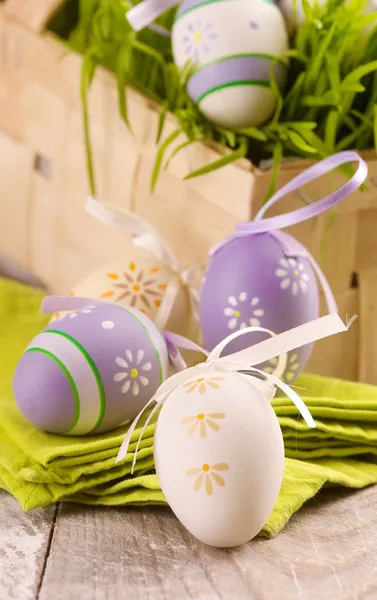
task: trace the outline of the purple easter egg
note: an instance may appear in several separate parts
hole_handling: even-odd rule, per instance
[[[253,326],[261,326],[278,334],[319,317],[319,292],[316,277],[309,260],[305,248],[287,234],[279,231],[278,236],[274,233],[253,234],[242,237],[233,237],[215,252],[206,271],[200,298],[200,322],[205,347],[210,350],[232,333],[243,328]],[[285,381],[292,383],[304,368],[310,356],[312,345],[307,345],[289,353],[287,366],[284,375]],[[223,352],[223,356],[252,345],[269,337],[267,333],[247,333],[231,342]],[[276,358],[262,365],[263,370],[272,373],[278,363]],[[295,253],[287,252],[288,246],[295,247]]]
[[[122,422],[133,419],[152,397],[168,373],[168,356],[166,344],[163,337],[151,320],[135,308],[87,300],[89,305],[65,315],[52,323],[37,336],[33,340],[26,349],[19,362],[15,372],[13,385],[16,402],[20,411],[27,420],[37,427],[50,432],[72,435],[84,435],[107,431],[119,426]]]

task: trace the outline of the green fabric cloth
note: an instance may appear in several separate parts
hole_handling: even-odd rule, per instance
[[[0,487],[11,493],[25,510],[44,507],[61,500],[96,505],[133,505],[164,504],[165,500],[153,470],[153,441],[154,425],[148,426],[138,456],[135,475],[130,476],[130,467],[141,426],[135,431],[129,453],[125,462],[115,466],[115,458],[126,431],[127,425],[109,433],[85,438],[53,435],[40,431],[28,424],[18,411],[12,395],[12,376],[18,360],[27,344],[47,324],[48,318],[38,313],[43,293],[25,286],[0,278]],[[287,398],[277,398],[272,401],[282,427],[286,446],[286,459],[283,485],[276,505],[261,535],[269,537],[276,535],[298,509],[325,485],[339,485],[358,488],[377,482],[377,453],[375,448],[377,437],[377,388],[369,386],[305,375],[299,380],[300,392],[316,421],[317,430],[309,430],[298,417],[296,409]]]

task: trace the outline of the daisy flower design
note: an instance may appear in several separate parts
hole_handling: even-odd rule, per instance
[[[107,278],[112,281],[111,289],[104,292],[98,297],[101,299],[114,299],[115,302],[120,302],[124,300],[133,307],[139,308],[143,311],[160,306],[162,297],[167,287],[166,283],[159,283],[158,276],[159,268],[151,268],[146,273],[143,269],[138,269],[136,263],[131,261],[128,266],[128,268],[123,274],[115,273],[108,273]]]
[[[229,465],[226,463],[219,463],[212,466],[206,463],[199,468],[192,468],[187,470],[186,475],[190,477],[196,476],[193,486],[194,491],[199,491],[204,483],[205,492],[209,495],[212,495],[213,491],[213,482],[221,487],[225,487],[226,483],[223,477],[218,474],[219,470],[221,472],[229,470]]]
[[[261,325],[261,319],[264,315],[264,310],[259,305],[261,300],[257,297],[252,297],[250,303],[248,300],[248,296],[246,292],[242,292],[238,297],[232,296],[228,297],[229,306],[224,309],[224,316],[229,317],[228,326],[229,329],[234,330],[237,328],[242,329],[248,326],[248,325],[256,327]]]
[[[286,290],[290,290],[293,296],[297,296],[301,290],[302,294],[306,294],[308,290],[308,285],[309,277],[304,268],[304,265],[295,258],[289,258],[279,260],[279,267],[275,271],[276,276],[281,279],[280,288]]]
[[[58,317],[54,320],[58,320],[60,321],[67,318],[72,319],[76,318],[80,314],[91,314],[92,312],[96,307],[95,305],[89,305],[83,309],[71,311],[67,313],[67,312],[63,313],[59,313],[59,317]]]
[[[192,380],[182,385],[184,386],[182,387],[187,388],[185,393],[189,394],[197,390],[200,394],[204,394],[207,390],[207,386],[213,389],[219,389],[220,386],[218,382],[224,381],[224,377],[211,377],[207,378],[201,377],[194,380]]]
[[[126,361],[123,357],[116,357],[115,362],[118,366],[125,370],[118,372],[114,375],[114,382],[122,382],[121,393],[126,394],[132,386],[132,395],[137,396],[140,391],[140,385],[145,386],[149,386],[149,380],[145,373],[148,373],[152,368],[151,362],[143,362],[145,354],[143,350],[141,349],[137,351],[135,358],[131,350],[125,350]]]
[[[216,422],[216,420],[220,420],[225,418],[225,413],[208,413],[210,414],[199,413],[199,414],[185,418],[180,422],[184,426],[190,425],[187,430],[187,435],[190,436],[194,434],[198,429],[199,434],[202,438],[206,437],[208,427],[214,431],[220,431],[220,426]]]
[[[287,382],[288,383],[293,381],[297,375],[298,371],[300,367],[298,360],[298,354],[295,352],[290,355],[288,362],[287,369],[285,374],[285,378]]]
[[[70,319],[76,318],[79,314],[89,314],[93,311],[92,310],[96,308],[96,306],[92,305],[91,306],[87,306],[86,308],[79,310],[73,311],[75,312],[71,312],[66,316]]]
[[[288,383],[293,381],[297,375],[299,368],[300,370],[300,365],[298,361],[298,353],[294,352],[289,356],[285,373],[283,379]],[[277,366],[278,362],[278,357],[269,360],[267,364],[263,369],[263,371],[269,374],[273,374]]]
[[[273,374],[278,364],[278,359],[279,358],[275,357],[271,359],[270,359],[267,364],[263,369],[264,372],[268,374]]]
[[[212,31],[212,24],[209,22],[203,22],[199,20],[188,22],[187,31],[183,37],[182,40],[185,45],[185,53],[188,58],[192,58],[198,61],[203,55],[207,55],[211,49],[211,41],[217,39],[217,34]]]

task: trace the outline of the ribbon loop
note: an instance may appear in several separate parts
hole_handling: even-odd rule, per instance
[[[85,207],[86,211],[92,216],[106,225],[119,229],[133,236],[133,242],[135,246],[142,248],[152,253],[158,259],[168,264],[175,270],[178,264],[178,262],[172,250],[164,238],[152,227],[148,221],[122,207],[102,202],[90,196],[87,199]]]
[[[157,325],[161,329],[165,329],[167,323],[179,293],[182,285],[186,287],[189,293],[191,309],[195,319],[199,321],[199,295],[194,286],[195,277],[200,267],[183,268],[174,253],[170,246],[160,233],[151,226],[148,221],[126,209],[110,204],[101,202],[91,196],[87,198],[85,209],[89,214],[106,225],[119,229],[133,236],[133,243],[135,247],[148,251],[159,260],[167,264],[177,277],[171,280],[166,290],[155,320]]]
[[[219,343],[211,352],[208,357],[208,360],[212,361],[220,358],[222,352],[229,343],[235,339],[239,337],[248,333],[258,332],[262,332],[267,333],[272,337],[276,337],[277,334],[272,331],[262,327],[257,327],[248,327],[237,331],[230,335]],[[286,368],[288,357],[286,352],[282,352],[278,357],[278,363],[274,371],[275,377],[280,378],[282,377]],[[229,355],[225,358],[229,359]]]
[[[343,151],[318,162],[301,173],[292,180],[286,184],[277,192],[269,200],[260,210],[257,214],[254,221],[247,223],[237,225],[237,230],[241,232],[246,230],[258,233],[284,228],[304,221],[321,214],[331,209],[344,200],[361,186],[368,174],[368,167],[366,163],[356,152],[350,151]],[[358,167],[356,173],[341,187],[318,201],[285,214],[261,220],[269,208],[285,196],[312,181],[319,178],[340,166],[351,162],[358,162]]]

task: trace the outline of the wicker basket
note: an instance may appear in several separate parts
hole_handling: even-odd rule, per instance
[[[130,243],[124,234],[108,229],[86,214],[83,207],[88,191],[79,93],[81,57],[66,51],[59,41],[45,31],[45,25],[62,0],[6,0],[0,8],[0,250],[43,279],[52,291],[65,293],[77,281],[98,265],[122,254]],[[91,132],[100,198],[125,206],[148,218],[170,242],[181,260],[188,265],[202,263],[210,246],[232,232],[235,222],[249,219],[265,197],[269,174],[258,170],[245,160],[196,179],[183,181],[184,174],[217,158],[216,148],[198,144],[175,157],[161,177],[155,194],[150,195],[149,182],[156,148],[154,140],[159,109],[149,100],[133,90],[129,90],[129,108],[134,134],[130,134],[121,122],[118,112],[116,82],[108,72],[99,69],[93,83],[90,99]],[[323,258],[320,249],[329,219],[326,215],[292,228],[292,232],[309,248],[321,263],[337,297],[341,314],[358,312],[361,316],[345,338],[341,336],[318,343],[308,367],[314,372],[377,383],[377,371],[374,367],[374,357],[377,352],[377,212],[374,205],[377,176],[377,161],[372,154],[366,156],[370,165],[369,191],[355,194],[340,207],[338,216],[327,236]],[[304,192],[315,198],[325,195],[338,179],[333,175],[307,187]],[[279,174],[279,187],[308,166],[304,160],[283,166]],[[288,196],[275,210],[285,212],[303,199]],[[167,129],[176,127],[172,116],[167,122]]]

